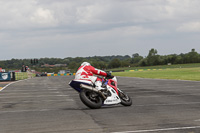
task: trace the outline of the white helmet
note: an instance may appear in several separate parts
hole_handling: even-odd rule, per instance
[[[90,66],[91,64],[87,62],[84,62],[80,65],[83,66]]]

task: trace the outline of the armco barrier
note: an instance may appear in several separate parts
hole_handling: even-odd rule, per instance
[[[75,73],[69,73],[65,74],[47,74],[47,76],[66,76],[75,75]]]

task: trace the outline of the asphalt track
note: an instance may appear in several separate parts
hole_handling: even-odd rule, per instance
[[[80,100],[78,93],[68,86],[68,82],[74,77],[66,76],[64,77],[41,77],[15,82],[0,90],[0,133],[200,133],[200,82],[188,81],[166,80],[145,79],[133,78],[128,78],[118,77],[119,87],[130,95],[133,101],[133,105],[130,107],[125,107],[121,105],[102,107],[101,109],[95,110],[88,109]]]

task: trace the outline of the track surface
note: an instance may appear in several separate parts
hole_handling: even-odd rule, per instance
[[[68,85],[68,83],[73,77],[42,77],[25,80],[12,84],[0,92],[0,133],[113,133],[117,132],[122,133],[182,133],[200,133],[200,82],[185,81],[167,80],[144,79],[134,78],[127,78],[119,77],[118,79],[119,87],[130,95],[133,101],[133,105],[130,107],[125,107],[121,105],[102,107],[101,109],[95,110],[88,109],[85,105],[82,104],[76,91],[72,90]]]

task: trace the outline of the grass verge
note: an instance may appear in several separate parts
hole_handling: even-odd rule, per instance
[[[133,77],[147,78],[160,79],[170,79],[181,80],[185,80],[200,81],[200,67],[195,67],[193,68],[179,68],[169,69],[157,70],[143,71],[127,72],[113,72],[112,74],[116,76]]]

